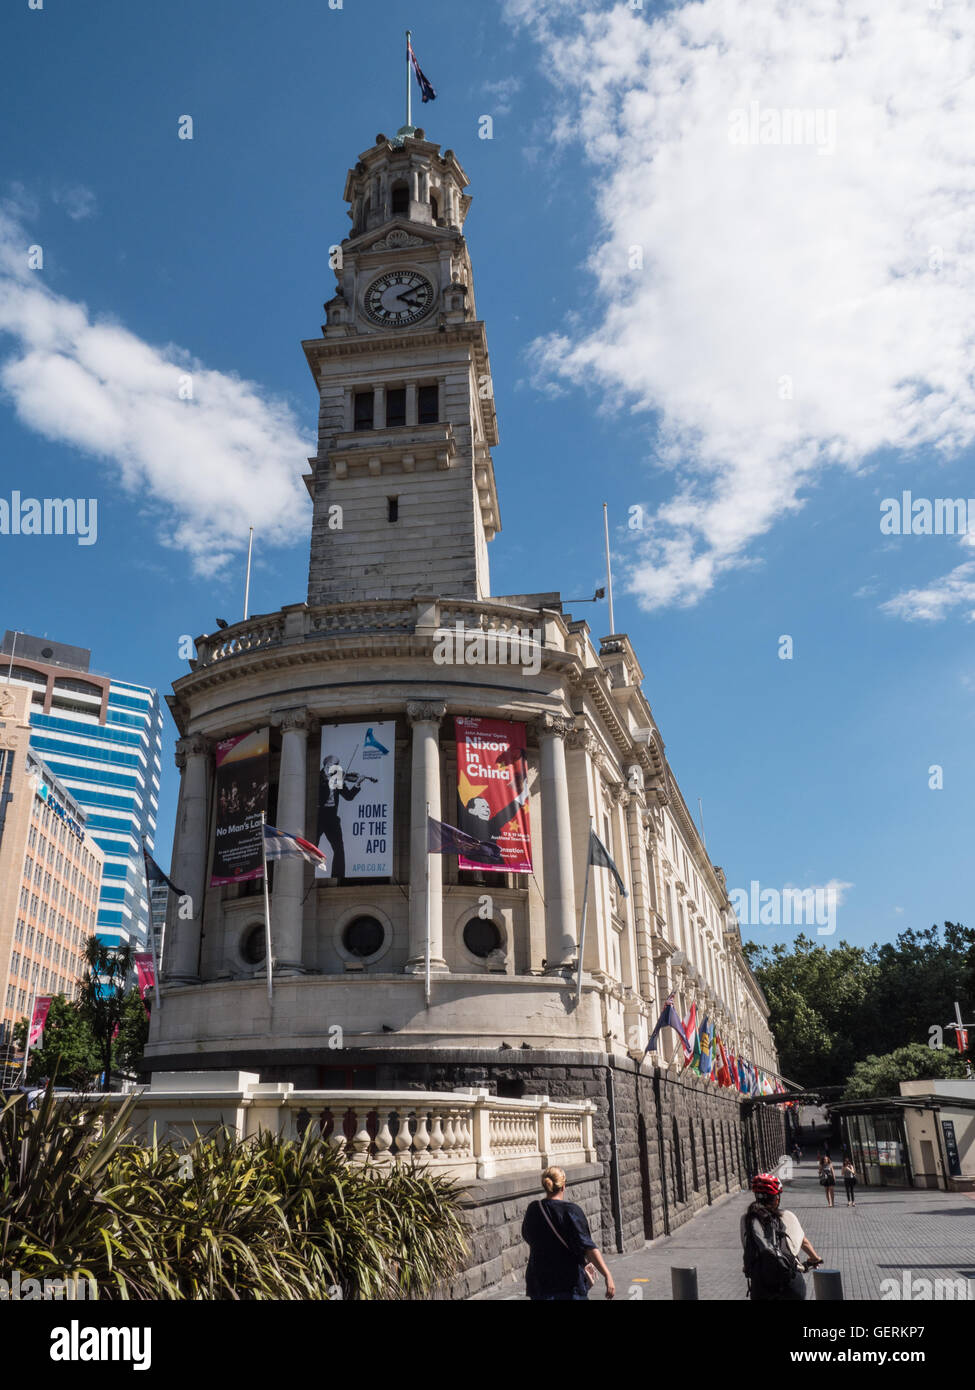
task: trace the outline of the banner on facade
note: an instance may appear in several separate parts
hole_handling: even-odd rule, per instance
[[[52,997],[36,997],[34,1005],[33,1015],[31,1023],[29,1047],[33,1048],[37,1046],[42,1036],[50,1009],[52,1001]]]
[[[393,877],[395,721],[328,725],[322,728],[318,807],[317,845],[328,860],[328,869],[316,869],[316,877],[344,879]]]
[[[456,717],[455,722],[458,794],[457,828],[487,846],[494,845],[501,851],[501,863],[487,851],[483,860],[469,854],[458,857],[459,867],[494,872],[532,873],[527,776],[526,727],[522,724],[477,717]]]
[[[211,887],[263,877],[262,818],[267,810],[269,747],[269,731],[266,727],[251,733],[233,737],[216,744],[216,797],[217,805],[215,843]]]
[[[151,953],[139,953],[134,956],[134,963],[137,975],[139,993],[143,1003],[147,1017],[150,1015],[150,1008],[149,997],[153,992],[155,984],[155,970],[153,957]]]

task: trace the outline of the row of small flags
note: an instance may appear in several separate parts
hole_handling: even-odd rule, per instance
[[[768,1095],[784,1093],[785,1089],[779,1080],[727,1049],[716,1032],[716,1023],[706,1017],[698,1025],[696,1002],[692,1003],[687,1019],[682,1021],[674,1003],[675,996],[671,993],[665,1004],[645,1050],[647,1054],[656,1049],[658,1036],[665,1026],[677,1032],[683,1049],[686,1068],[722,1086],[733,1087],[744,1095]]]

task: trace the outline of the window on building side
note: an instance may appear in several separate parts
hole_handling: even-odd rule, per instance
[[[436,423],[439,419],[439,387],[435,385],[421,386],[418,390],[418,424]]]
[[[394,523],[398,521],[399,511],[399,499],[397,496],[387,497],[387,522]]]
[[[372,391],[355,393],[354,404],[354,427],[356,431],[373,429],[374,394]]]
[[[387,391],[386,396],[386,427],[391,428],[406,425],[406,388],[394,388]]]

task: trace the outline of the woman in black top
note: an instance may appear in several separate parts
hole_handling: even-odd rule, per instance
[[[530,1253],[526,1274],[526,1291],[531,1301],[587,1300],[589,1285],[583,1268],[590,1260],[606,1279],[606,1297],[611,1300],[615,1293],[615,1285],[603,1258],[593,1241],[585,1214],[577,1204],[564,1200],[566,1175],[560,1168],[550,1167],[541,1177],[547,1196],[530,1204],[523,1221],[522,1237],[529,1244]]]

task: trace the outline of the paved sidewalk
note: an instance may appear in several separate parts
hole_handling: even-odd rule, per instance
[[[847,1206],[842,1184],[838,1184],[834,1209],[829,1209],[813,1163],[799,1167],[795,1180],[786,1184],[781,1206],[794,1211],[825,1266],[841,1270],[846,1300],[880,1300],[882,1280],[895,1279],[902,1298],[904,1270],[910,1271],[908,1279],[968,1279],[968,1297],[975,1302],[975,1194],[857,1187],[856,1207]],[[744,1300],[748,1289],[741,1271],[740,1218],[750,1199],[743,1192],[723,1199],[668,1237],[661,1238],[633,1255],[605,1254],[617,1287],[617,1298],[671,1300],[671,1266],[696,1266],[701,1300]],[[494,1300],[524,1299],[524,1279],[487,1297]],[[601,1278],[590,1298],[603,1300],[605,1287]],[[812,1275],[808,1275],[808,1298],[813,1298]]]

